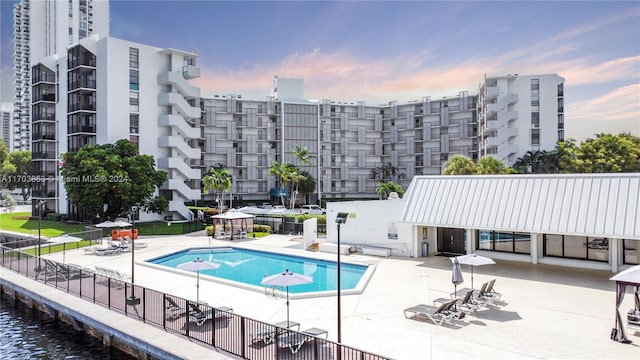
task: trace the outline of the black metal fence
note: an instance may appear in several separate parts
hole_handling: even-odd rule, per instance
[[[254,219],[254,224],[269,225],[272,229],[273,233],[278,234],[289,234],[294,235],[303,234],[304,230],[303,228],[304,224],[301,222],[297,222],[295,217],[284,217],[264,216],[256,215]],[[317,224],[317,233],[326,233],[326,224]]]
[[[110,309],[126,316],[163,329],[168,332],[176,334],[245,359],[280,359],[327,360],[331,359],[358,360],[381,360],[389,358],[347,346],[307,333],[259,321],[234,313],[232,309],[212,307],[130,283],[116,278],[96,273],[92,269],[61,263],[31,255],[22,251],[2,246],[2,256],[0,266],[25,276]]]

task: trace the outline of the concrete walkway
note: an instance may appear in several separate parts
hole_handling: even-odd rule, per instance
[[[614,324],[615,300],[615,284],[607,279],[613,275],[609,272],[499,261],[495,264],[474,268],[474,284],[477,289],[482,283],[496,278],[496,289],[502,293],[502,302],[482,309],[451,325],[438,326],[429,321],[405,319],[403,309],[422,303],[429,304],[436,298],[448,297],[453,290],[451,282],[451,263],[448,258],[436,256],[418,259],[396,258],[381,258],[359,255],[342,256],[343,261],[376,264],[376,270],[364,292],[359,295],[345,295],[342,299],[342,342],[347,345],[396,359],[587,359],[640,359],[640,332],[627,334],[634,344],[626,345],[611,341],[608,336]],[[250,239],[232,242],[212,240],[201,232],[196,234],[140,239],[149,244],[147,248],[135,251],[136,264],[135,275],[136,284],[195,300],[196,295],[195,274],[184,275],[157,270],[144,265],[144,260],[192,247],[235,246],[334,260],[336,255],[302,250],[302,242],[293,237],[274,235],[260,239]],[[212,306],[231,306],[236,313],[269,323],[286,319],[286,301],[266,297],[264,293],[222,284],[206,276],[200,276],[200,299]],[[337,335],[337,301],[335,296],[293,299],[290,307],[291,319],[300,323],[302,329],[316,327],[329,330],[329,339],[335,340]],[[131,253],[109,256],[86,255],[81,250],[66,251],[66,262],[90,267],[94,265],[107,266],[131,274]],[[465,282],[460,287],[471,287],[469,266],[462,266]],[[621,309],[625,312],[633,306],[632,295],[628,294]],[[62,253],[49,255],[53,260],[62,261]]]

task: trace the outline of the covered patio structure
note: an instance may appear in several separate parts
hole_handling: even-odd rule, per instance
[[[233,209],[224,213],[212,216],[214,223],[214,237],[228,237],[231,241],[235,237],[246,236],[247,232],[253,229],[253,223],[254,215],[244,213]]]

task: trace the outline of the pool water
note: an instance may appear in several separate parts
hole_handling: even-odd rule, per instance
[[[330,261],[245,249],[226,247],[224,248],[191,249],[157,258],[146,260],[151,263],[168,267],[175,268],[180,264],[200,258],[220,265],[219,269],[201,270],[200,274],[256,286],[263,287],[260,283],[265,276],[281,273],[288,269],[292,272],[307,275],[313,277],[313,283],[293,286],[289,288],[289,293],[305,293],[337,290],[337,263]],[[341,262],[341,290],[348,290],[356,288],[369,266]]]

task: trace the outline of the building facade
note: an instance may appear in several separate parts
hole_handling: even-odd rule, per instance
[[[201,160],[201,130],[200,90],[190,85],[187,80],[199,77],[199,69],[196,65],[196,54],[172,49],[162,49],[109,37],[100,37],[96,35],[81,40],[62,54],[44,58],[32,68],[32,111],[33,125],[32,160],[36,176],[48,180],[34,184],[33,195],[33,211],[38,212],[38,206],[44,206],[48,210],[66,214],[75,219],[90,219],[95,214],[87,214],[67,201],[63,179],[58,178],[61,153],[77,151],[85,145],[113,143],[120,139],[128,139],[137,144],[140,152],[154,157],[158,168],[167,172],[170,177],[160,191],[169,201],[169,212],[163,216],[168,220],[188,218],[190,213],[184,204],[187,200],[196,200],[200,198]]]
[[[11,152],[12,148],[12,120],[13,108],[11,103],[0,103],[0,138],[4,143],[8,151]]]
[[[439,175],[444,165],[453,154],[461,154],[475,160],[484,156],[494,156],[509,166],[528,151],[553,149],[557,141],[563,139],[563,79],[556,75],[509,76],[485,78],[477,95],[462,91],[456,96],[433,100],[429,97],[407,102],[392,101],[382,105],[367,105],[365,101],[347,102],[324,99],[319,101],[304,98],[302,79],[274,78],[271,93],[265,101],[243,100],[241,95],[218,95],[201,100],[205,116],[204,143],[204,168],[220,164],[228,168],[233,178],[231,193],[234,200],[243,202],[276,201],[279,187],[276,177],[269,174],[269,166],[275,162],[290,162],[311,175],[316,182],[315,192],[301,194],[297,201],[315,203],[326,200],[377,198],[376,190],[380,180],[391,180],[406,188],[415,175]],[[290,151],[297,145],[306,147],[314,158],[312,165],[300,164]],[[204,198],[213,200],[213,195]]]
[[[477,109],[480,131],[478,135],[478,148],[480,156],[492,156],[498,158],[506,164],[511,165],[527,151],[533,151],[551,149],[555,146],[556,142],[564,140],[564,79],[554,74],[542,75],[526,75],[510,74],[505,76],[485,77],[484,82],[479,86]]]
[[[341,242],[361,249],[369,247],[388,249],[393,256],[423,257],[435,254],[459,255],[474,253],[496,259],[537,264],[546,264],[595,269],[617,272],[626,267],[640,264],[640,173],[617,173],[611,174],[484,175],[480,176],[415,176],[402,200],[330,202],[327,207],[327,224],[334,224],[338,212],[349,213],[348,221],[341,229]],[[337,243],[336,226],[327,226],[327,242]],[[397,236],[389,236],[391,226],[397,227]]]
[[[67,1],[53,0],[22,0],[14,5],[14,83],[15,87],[13,124],[15,133],[12,146],[14,150],[31,150],[31,71],[31,67],[45,57],[65,53],[68,46],[76,43],[81,39],[98,33],[106,37],[109,33],[109,0],[71,0]]]

